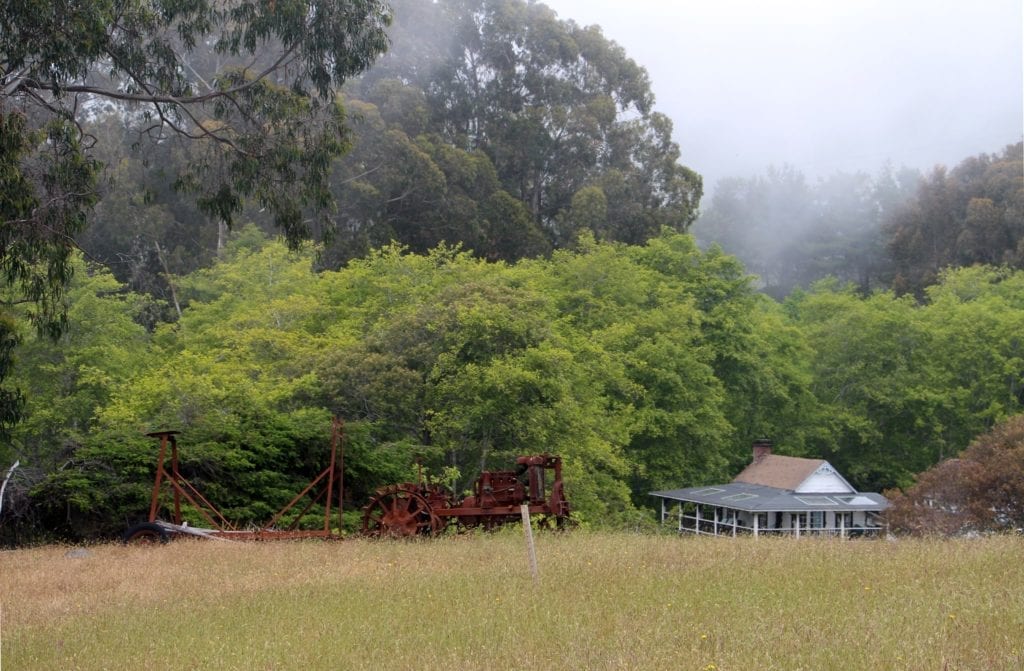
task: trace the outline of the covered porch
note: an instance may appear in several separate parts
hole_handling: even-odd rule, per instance
[[[672,501],[661,498],[661,521],[663,525],[674,523],[680,533],[735,536],[740,535],[791,535],[798,538],[802,535],[833,536],[844,538],[879,534],[885,527],[876,511],[843,511],[827,510],[754,512],[725,507],[682,501]]]
[[[800,493],[761,485],[734,482],[724,485],[652,492],[660,501],[660,521],[664,525],[674,524],[680,533],[721,536],[754,535],[789,535],[797,537],[803,535],[849,537],[876,535],[886,529],[880,515],[889,505],[881,495],[855,492],[831,493]]]

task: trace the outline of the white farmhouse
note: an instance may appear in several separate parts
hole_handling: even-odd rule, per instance
[[[676,522],[679,531],[714,535],[761,534],[827,534],[843,536],[877,533],[884,528],[878,515],[890,505],[881,494],[857,492],[826,460],[773,455],[770,441],[758,440],[753,445],[753,461],[729,484],[650,492],[661,500],[661,522]]]

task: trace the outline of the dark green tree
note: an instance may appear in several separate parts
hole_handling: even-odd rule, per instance
[[[15,316],[26,315],[39,331],[55,337],[66,328],[66,315],[62,293],[71,276],[72,236],[84,226],[88,208],[94,205],[97,163],[87,158],[73,124],[59,118],[33,127],[26,113],[12,108],[6,96],[0,99],[0,385],[8,377],[13,361],[13,351],[20,338]],[[23,399],[19,390],[2,388],[0,392],[0,436],[5,435],[19,417]],[[33,307],[26,313],[14,310],[20,304],[29,304]]]
[[[581,227],[593,225],[591,230],[598,238],[639,244],[659,234],[662,225],[684,232],[694,219],[702,190],[700,176],[680,164],[680,149],[672,139],[671,120],[653,110],[654,99],[647,73],[596,27],[560,20],[547,5],[519,0],[445,0],[436,4],[419,0],[399,0],[395,5],[394,48],[360,83],[358,95],[383,107],[401,90],[394,84],[382,89],[380,83],[393,80],[424,92],[416,104],[418,113],[426,106],[427,117],[405,114],[398,120],[411,134],[426,129],[463,151],[482,151],[492,162],[502,189],[524,204],[532,221],[546,232],[550,243],[560,246],[571,245]],[[606,198],[606,215],[598,222],[577,208],[593,201],[596,191]],[[582,200],[575,198],[581,192],[589,195]]]
[[[977,264],[1005,264],[1018,268],[1024,266],[1024,142],[1006,147],[1000,155],[984,154],[966,159],[951,170],[939,166],[920,184],[914,198],[887,220],[888,245],[896,266],[894,289],[922,297],[926,287],[936,283],[945,267]]]
[[[335,89],[347,78],[364,70],[385,48],[389,13],[379,0],[287,0],[225,4],[208,0],[189,2],[170,0],[156,4],[135,0],[106,3],[48,2],[4,3],[0,18],[6,27],[0,42],[4,114],[23,116],[28,130],[61,123],[71,139],[81,142],[82,133],[75,123],[84,110],[97,109],[106,103],[139,119],[144,136],[164,143],[172,138],[201,142],[205,152],[194,154],[186,172],[177,176],[180,185],[195,191],[202,210],[230,223],[248,195],[270,211],[288,239],[298,240],[310,232],[309,212],[327,214],[326,174],[331,159],[346,148],[342,112],[335,99]],[[194,56],[216,56],[218,69],[195,68]],[[75,154],[88,159],[91,150],[79,144]]]
[[[389,12],[381,0],[284,0],[223,3],[212,0],[120,0],[86,3],[69,0],[4,1],[0,6],[0,170],[0,256],[4,312],[0,325],[0,382],[8,370],[14,333],[9,326],[9,306],[26,300],[36,306],[30,317],[41,330],[56,334],[64,327],[63,291],[70,274],[69,254],[96,200],[101,165],[93,137],[81,125],[82,120],[108,109],[135,122],[138,142],[193,144],[188,160],[174,177],[177,187],[193,192],[202,212],[230,225],[248,197],[267,210],[291,243],[330,227],[331,196],[326,183],[332,160],[347,148],[344,115],[334,91],[345,79],[364,70],[385,48]],[[0,395],[0,429],[16,417],[20,397],[9,389]]]
[[[324,254],[323,262],[332,268],[395,240],[416,252],[426,252],[440,244],[461,244],[483,258],[509,260],[545,253],[549,248],[544,235],[530,217],[526,207],[502,188],[493,165],[485,152],[463,150],[446,142],[436,134],[421,134],[411,138],[404,126],[419,127],[421,93],[394,80],[383,80],[372,92],[379,105],[351,99],[345,103],[351,113],[355,149],[339,161],[331,186],[338,202],[337,235]]]

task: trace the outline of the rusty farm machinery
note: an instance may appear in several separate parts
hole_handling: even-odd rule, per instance
[[[332,500],[336,492],[337,528],[341,528],[343,452],[339,448],[343,434],[343,423],[335,418],[332,431],[329,465],[322,471],[266,524],[258,528],[241,529],[231,522],[194,486],[179,471],[178,431],[163,431],[146,434],[159,441],[156,471],[147,521],[129,528],[122,536],[124,543],[167,542],[172,536],[186,535],[227,540],[254,540],[324,538],[339,537],[331,527]],[[313,530],[297,528],[301,519],[317,502],[323,505],[323,528]],[[210,527],[192,527],[185,522],[182,511],[183,503],[189,505]],[[157,518],[161,508],[161,495],[166,487],[171,490],[170,522]],[[303,501],[306,506],[285,526],[278,526],[281,521]]]
[[[439,485],[423,482],[395,484],[378,489],[363,509],[361,533],[369,536],[393,538],[438,535],[449,527],[490,529],[520,519],[523,506],[542,523],[562,527],[567,522],[570,510],[562,482],[560,457],[541,454],[517,457],[515,470],[482,472],[476,480],[471,494],[460,498]],[[344,469],[343,423],[335,418],[332,429],[329,465],[322,471],[266,524],[256,528],[240,528],[232,523],[180,473],[177,431],[163,431],[146,434],[159,441],[156,470],[147,521],[129,528],[122,536],[123,542],[165,542],[173,537],[186,535],[227,540],[261,540],[317,538],[340,538],[343,491],[342,473]],[[298,529],[300,522],[316,503],[323,507],[323,526],[317,529]],[[182,506],[189,506],[209,527],[190,526],[184,519]],[[159,513],[168,508],[171,521],[160,520]],[[336,525],[332,526],[332,511],[336,516]],[[297,514],[291,512],[304,504]]]
[[[378,489],[363,510],[362,530],[365,535],[397,537],[438,534],[450,526],[490,529],[521,519],[521,506],[526,505],[530,516],[539,516],[542,522],[562,527],[568,519],[570,507],[564,493],[560,457],[543,454],[517,457],[515,471],[483,471],[476,480],[471,494],[460,498],[438,485],[421,482],[392,485]]]

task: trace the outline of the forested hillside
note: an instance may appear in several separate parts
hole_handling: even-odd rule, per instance
[[[570,496],[582,522],[613,525],[633,518],[653,488],[722,481],[747,461],[750,439],[771,435],[783,453],[827,457],[859,487],[872,490],[911,483],[914,474],[958,450],[996,421],[1024,410],[1024,273],[981,267],[947,272],[922,304],[884,292],[865,298],[837,285],[822,285],[779,304],[756,292],[739,262],[716,251],[700,252],[690,236],[667,231],[640,247],[583,239],[581,250],[508,265],[443,248],[416,255],[389,246],[338,271],[314,272],[315,251],[296,253],[250,228],[235,237],[214,267],[178,279],[178,291],[188,306],[178,321],[149,332],[137,322],[152,299],[120,292],[108,271],[79,264],[72,287],[71,329],[58,343],[26,333],[14,379],[29,398],[25,419],[0,454],[5,464],[21,457],[23,465],[9,492],[7,533],[44,529],[73,536],[115,532],[146,509],[155,447],[142,433],[167,426],[181,429],[186,472],[235,520],[264,520],[324,465],[331,413],[348,420],[347,494],[356,506],[377,486],[410,477],[416,456],[433,476],[459,474],[451,483],[461,491],[482,467],[507,466],[512,455],[546,450],[564,455]]]
[[[750,271],[759,276],[759,287],[780,300],[797,287],[806,287],[828,275],[856,285],[862,293],[889,288],[921,297],[946,268],[982,263],[1024,268],[1024,144],[1017,142],[996,155],[983,154],[965,159],[952,169],[937,165],[927,176],[906,168],[883,167],[877,175],[836,173],[812,182],[791,166],[769,168],[763,176],[722,179],[693,231],[703,244],[718,243],[728,252],[739,257]]]
[[[814,282],[828,276],[853,284],[864,294],[889,287],[893,274],[893,263],[886,248],[885,223],[907,205],[922,177],[917,171],[884,167],[877,175],[837,173],[813,182],[792,166],[770,167],[764,174],[748,178],[733,177],[721,180],[692,230],[702,245],[719,244],[729,253],[736,255],[750,272],[757,275],[763,291],[781,300],[797,287],[807,288]]]
[[[659,233],[662,225],[684,232],[695,219],[702,192],[701,177],[683,165],[670,120],[656,111],[647,73],[598,29],[559,19],[548,6],[516,0],[449,0],[440,3],[396,0],[390,48],[368,73],[348,80],[339,98],[346,115],[346,155],[334,157],[324,185],[337,209],[307,231],[327,243],[321,257],[322,267],[335,268],[393,240],[422,253],[441,243],[458,244],[482,258],[508,260],[545,255],[553,249],[571,247],[582,230],[600,239],[639,243]],[[223,246],[227,220],[210,222],[218,213],[197,206],[189,193],[173,189],[169,176],[188,171],[208,150],[201,144],[160,143],[139,145],[138,120],[117,109],[88,118],[87,131],[103,140],[111,170],[108,190],[98,206],[94,223],[77,238],[90,257],[110,266],[117,277],[137,290],[172,299],[165,273],[183,274],[208,264]],[[189,66],[200,78],[211,79],[222,62],[200,44]],[[261,203],[243,215],[269,233],[275,232],[273,214]]]
[[[656,111],[647,72],[598,29],[558,18],[545,4],[512,0],[242,2],[228,10],[205,0],[151,4],[129,0],[119,5],[56,3],[46,12],[4,5],[0,70],[0,474],[17,460],[3,498],[0,539],[111,536],[146,511],[155,454],[147,430],[179,429],[186,474],[236,522],[264,521],[325,465],[331,415],[347,420],[346,497],[352,511],[379,485],[409,479],[418,459],[430,475],[461,492],[482,468],[505,468],[516,454],[550,452],[564,456],[569,498],[581,523],[617,525],[649,518],[649,490],[723,481],[748,461],[751,440],[770,436],[781,453],[827,458],[859,489],[912,486],[914,477],[1024,408],[1024,179],[1021,143],[927,174],[888,168],[875,177],[839,174],[812,184],[791,167],[721,183],[692,237],[704,184],[682,157],[670,119]]]

